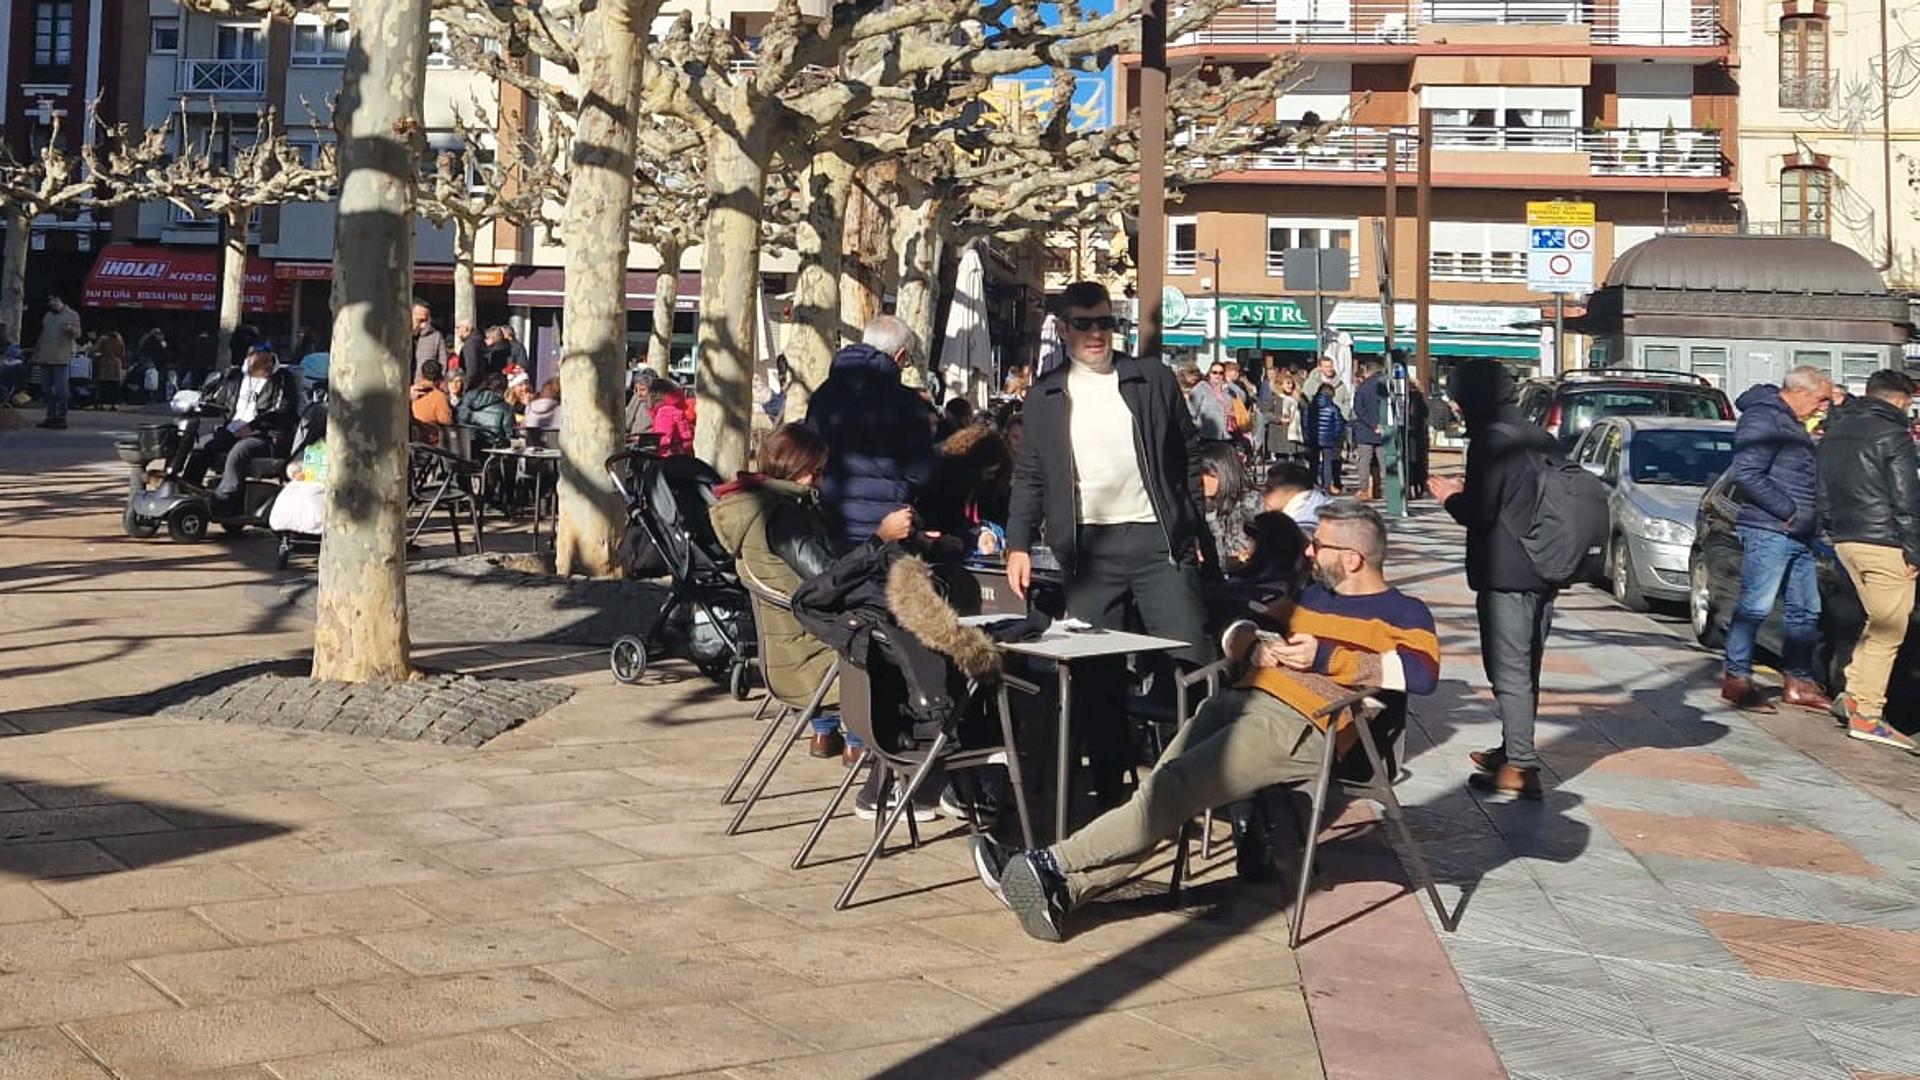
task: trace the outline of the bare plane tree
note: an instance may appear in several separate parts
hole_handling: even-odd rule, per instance
[[[93,180],[79,167],[83,164],[63,149],[61,122],[56,118],[43,148],[24,160],[17,158],[6,143],[0,140],[0,203],[4,203],[5,247],[0,259],[0,327],[9,341],[20,341],[25,298],[26,266],[32,222],[40,216],[96,204]]]

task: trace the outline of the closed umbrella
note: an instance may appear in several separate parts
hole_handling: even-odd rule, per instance
[[[1050,312],[1046,317],[1041,328],[1039,360],[1034,375],[1036,380],[1065,362],[1065,347],[1060,335],[1059,316]]]
[[[993,388],[994,365],[991,338],[986,316],[984,269],[976,247],[970,245],[962,254],[958,268],[954,294],[947,320],[941,356],[941,368],[947,395],[966,398],[979,408],[987,407]]]

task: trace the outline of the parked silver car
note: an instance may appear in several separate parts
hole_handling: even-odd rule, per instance
[[[1609,500],[1611,528],[1606,552],[1605,571],[1615,599],[1630,610],[1644,611],[1650,600],[1685,600],[1688,593],[1690,556],[1698,507],[1706,489],[1728,468],[1733,452],[1734,422],[1646,416],[1610,416],[1596,421],[1574,446],[1571,459],[1602,479],[1613,490]]]

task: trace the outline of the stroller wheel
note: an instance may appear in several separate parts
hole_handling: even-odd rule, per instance
[[[611,645],[609,657],[611,671],[618,682],[630,685],[637,684],[645,675],[648,661],[647,648],[643,639],[635,635],[623,635]]]
[[[728,688],[735,700],[742,701],[746,700],[750,692],[749,669],[745,664],[737,662],[731,666],[728,682]]]

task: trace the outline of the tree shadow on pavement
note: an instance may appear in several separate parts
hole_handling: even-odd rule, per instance
[[[0,774],[0,790],[12,790],[34,806],[0,813],[0,884],[12,879],[85,878],[133,870],[254,843],[292,832],[291,826],[228,814],[221,810],[118,795],[109,785],[47,783]]]

